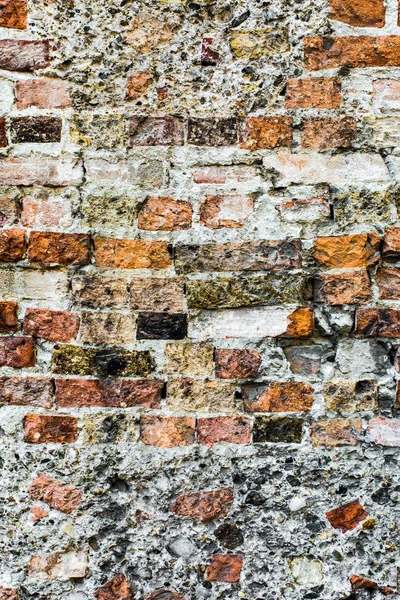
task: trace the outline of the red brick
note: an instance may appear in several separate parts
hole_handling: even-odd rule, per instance
[[[49,515],[49,511],[47,509],[43,508],[40,506],[34,505],[31,510],[33,523],[34,523],[42,519],[47,517]]]
[[[197,439],[198,443],[211,447],[216,443],[221,443],[246,444],[251,442],[251,423],[248,418],[241,416],[236,417],[225,417],[203,418],[198,419]]]
[[[49,58],[49,42],[36,40],[32,41],[20,40],[0,40],[0,69],[15,71],[32,71],[39,69],[45,68],[50,65]]]
[[[27,414],[24,418],[24,441],[30,443],[72,443],[77,441],[78,435],[77,418],[64,415],[59,415]]]
[[[25,231],[21,229],[8,229],[0,232],[0,261],[11,262],[22,260],[25,256],[26,252]]]
[[[73,407],[94,406],[123,407],[141,406],[145,408],[160,408],[161,394],[163,385],[163,381],[139,379],[135,380],[124,379],[109,381],[79,379],[56,379],[55,383],[56,387],[56,402],[58,407]]]
[[[306,38],[304,42],[304,63],[307,70],[311,71],[341,67],[345,65],[352,68],[396,66],[400,66],[400,36],[355,36],[327,37],[314,37]]]
[[[33,338],[19,337],[0,337],[0,366],[6,366],[16,368],[21,368],[34,366],[36,361],[35,354],[35,344]]]
[[[153,75],[149,72],[137,72],[129,76],[127,83],[127,93],[126,98],[129,100],[134,100],[139,98],[144,95],[149,87],[153,81]]]
[[[379,298],[385,300],[397,300],[400,296],[400,269],[392,268],[387,268],[383,267],[378,269],[376,275],[376,279],[379,290]]]
[[[393,447],[400,447],[400,419],[380,417],[376,417],[369,422],[368,435],[371,441],[380,446]],[[400,403],[397,397],[397,407],[400,407]]]
[[[167,243],[163,241],[124,240],[109,238],[95,238],[95,256],[96,264],[103,267],[134,269],[164,269],[171,266],[171,257],[169,253]]]
[[[30,261],[50,264],[73,265],[86,265],[89,261],[89,237],[85,234],[74,234],[50,232],[31,232],[29,241],[28,256]]]
[[[19,329],[18,314],[18,303],[10,301],[0,301],[0,332],[14,331]]]
[[[69,342],[75,339],[78,333],[80,320],[77,315],[64,311],[57,311],[53,310],[28,308],[25,314],[23,328],[24,334],[57,342]]]
[[[332,527],[339,529],[344,533],[355,529],[359,523],[367,518],[368,514],[360,503],[358,499],[342,506],[327,512],[326,516]]]
[[[216,377],[226,379],[244,379],[258,376],[259,370],[261,363],[261,356],[256,350],[224,349],[217,349],[215,355],[215,371]]]
[[[345,268],[369,266],[376,263],[380,257],[379,251],[380,239],[378,235],[374,233],[363,233],[344,236],[322,237],[316,239],[314,247],[314,259],[321,265],[327,268]]]
[[[400,310],[394,309],[364,308],[366,309],[359,309],[356,311],[355,332],[357,334],[369,337],[381,337],[396,338],[400,337]]]
[[[308,411],[311,409],[314,399],[313,388],[308,384],[301,382],[273,382],[268,384],[264,384],[243,386],[244,404],[246,410],[252,412],[297,412]]]
[[[229,583],[235,583],[239,581],[241,572],[243,565],[243,558],[241,555],[231,554],[225,555],[214,555],[206,572],[206,581],[213,581]]]
[[[159,589],[150,594],[145,596],[145,600],[185,600],[185,596],[173,590],[164,588]]]
[[[282,117],[264,116],[262,117],[254,117],[250,118],[245,121],[244,129],[241,133],[240,148],[250,150],[269,149],[280,147],[290,147],[292,140],[292,117]]]
[[[400,260],[400,228],[388,228],[385,232],[385,236],[382,251],[382,257],[385,261],[392,262],[396,262]]]
[[[351,446],[359,445],[360,443],[359,439],[362,429],[362,423],[360,419],[355,419],[351,420],[345,419],[334,419],[327,421],[320,421],[311,425],[310,434],[312,444],[317,447],[328,447]]]
[[[151,196],[146,199],[145,205],[141,208],[138,217],[138,225],[139,229],[154,231],[172,231],[190,229],[192,222],[192,206],[190,202],[180,200],[176,200],[171,197],[163,197]]]
[[[285,102],[286,108],[313,108],[322,109],[339,108],[342,100],[341,87],[341,81],[337,78],[312,78],[308,79],[289,79],[287,83]]]
[[[6,130],[5,120],[4,118],[0,118],[0,148],[2,148],[7,147],[8,143],[7,139]]]
[[[330,0],[330,17],[335,20],[343,22],[355,27],[375,27],[379,28],[385,26],[385,9],[384,0]]]
[[[301,144],[303,148],[315,150],[325,150],[335,148],[351,148],[354,144],[356,132],[356,119],[352,117],[333,118],[329,117],[317,117],[309,119],[304,122],[301,137]]]
[[[50,507],[65,513],[69,514],[78,508],[82,501],[82,492],[77,488],[52,478],[40,472],[31,484],[29,491],[32,498],[47,503]]]
[[[134,600],[134,594],[129,582],[126,577],[122,574],[118,574],[111,580],[106,583],[106,584],[95,591],[94,596],[99,600]]]
[[[51,408],[53,401],[53,394],[52,381],[50,378],[38,377],[0,377],[0,405],[6,404],[15,405],[27,405],[45,408]]]
[[[0,27],[3,27],[17,29],[26,29],[27,25],[27,0],[0,0]]]
[[[201,62],[203,66],[215,66],[221,61],[219,53],[212,48],[214,40],[214,38],[210,37],[203,37],[201,44]]]
[[[199,492],[179,495],[171,505],[170,510],[177,515],[187,517],[199,521],[208,521],[217,518],[225,518],[228,514],[233,502],[233,492],[232,487],[220,490]]]
[[[19,600],[19,594],[17,589],[12,588],[0,587],[0,600]]]
[[[68,83],[62,80],[47,78],[40,78],[17,81],[15,85],[15,93],[18,109],[24,109],[33,106],[41,109],[64,108],[71,106],[71,103],[68,92]]]
[[[378,590],[385,595],[389,595],[396,592],[394,590],[388,587],[381,587],[375,582],[366,578],[353,574],[350,578],[351,587],[353,591],[361,589],[374,590]]]
[[[317,275],[314,279],[314,297],[315,301],[331,305],[336,305],[355,304],[368,302],[372,297],[371,284],[369,276],[365,269],[337,274],[326,273]]]
[[[178,119],[171,117],[133,117],[131,121],[130,130],[130,146],[155,146],[159,145],[176,146],[182,146],[184,143],[184,123]]]
[[[188,446],[193,444],[195,440],[195,427],[196,423],[195,418],[187,417],[168,417],[148,415],[142,415],[140,425],[140,439],[145,444],[169,448],[183,446]]]
[[[254,202],[251,196],[244,194],[230,194],[228,195],[209,195],[205,196],[201,199],[200,210],[200,222],[205,226],[214,229],[226,227],[229,228],[235,228],[242,227],[245,222],[254,212]]]

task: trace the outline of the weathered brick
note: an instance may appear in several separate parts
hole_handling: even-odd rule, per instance
[[[193,180],[195,184],[225,184],[235,182],[246,182],[256,178],[257,176],[257,168],[250,166],[214,166],[212,167],[207,167],[197,168],[193,173]]]
[[[292,140],[292,117],[284,117],[262,116],[260,117],[254,117],[246,119],[243,130],[240,133],[240,148],[248,150],[272,149],[278,147],[290,147]]]
[[[251,384],[242,386],[244,406],[247,411],[254,412],[297,412],[310,411],[314,400],[313,388],[308,384],[301,382],[273,382],[266,385],[262,384]]]
[[[330,0],[330,16],[332,19],[346,23],[355,27],[383,27],[385,24],[385,6],[383,0]]]
[[[51,554],[34,556],[31,559],[29,565],[29,575],[34,578],[41,581],[53,580],[64,581],[74,578],[80,578],[85,577],[88,567],[88,549],[78,549],[65,552],[56,552]]]
[[[386,116],[382,117],[372,116],[365,116],[360,123],[364,147],[371,147],[375,149],[388,149],[397,147],[400,142],[400,137],[398,129],[400,124],[400,118],[397,116]]]
[[[300,239],[288,239],[286,240],[260,240],[245,242],[231,242],[223,244],[207,244],[187,246],[177,246],[175,252],[175,263],[177,272],[184,273],[199,271],[229,271],[252,270],[267,270],[283,268],[301,268],[302,260]]]
[[[177,313],[184,310],[184,282],[183,278],[133,278],[130,284],[130,307],[135,310],[156,311],[160,312],[164,311]]]
[[[46,68],[49,64],[49,42],[36,40],[32,41],[20,40],[0,40],[0,69],[12,71],[32,71],[39,69]]]
[[[125,240],[110,238],[101,238],[99,237],[94,239],[95,251],[94,249],[96,263],[98,266],[115,268],[136,269],[163,269],[168,268],[171,264],[171,259],[166,242],[162,241],[129,240]]]
[[[256,308],[239,310],[205,311],[198,316],[192,318],[189,323],[189,337],[198,340],[210,338],[252,338],[275,337],[281,336],[286,337],[306,337],[312,334],[314,325],[313,308],[286,309],[282,308],[270,308]],[[245,329],[243,323],[247,324]]]
[[[126,96],[127,100],[135,100],[139,98],[146,93],[148,89],[153,82],[153,75],[149,72],[137,72],[132,74],[128,77],[127,86],[127,91]]]
[[[132,380],[124,379],[111,381],[103,380],[73,379],[55,379],[56,391],[56,402],[58,407],[75,407],[92,406],[103,407],[126,407],[141,406],[147,408],[160,408],[161,394],[163,382],[155,380]]]
[[[80,207],[80,214],[82,226],[85,227],[93,228],[97,231],[111,230],[122,227],[129,231],[133,231],[136,226],[136,222],[140,201],[134,186],[121,186],[122,189],[118,189],[111,181],[109,185],[89,184],[82,192]]]
[[[53,391],[51,379],[42,377],[0,377],[0,405],[28,405],[43,408],[51,408],[53,401]]]
[[[253,426],[253,442],[258,443],[270,442],[271,443],[294,443],[298,444],[302,442],[304,420],[300,418],[292,417],[271,416],[257,415],[256,414]]]
[[[0,232],[0,261],[8,262],[12,262],[21,260],[25,257],[26,251],[25,231],[21,229],[7,229]]]
[[[241,572],[243,565],[243,556],[235,554],[228,554],[224,555],[214,555],[208,568],[207,569],[205,577],[207,581],[213,581],[229,583],[235,583],[239,581]]]
[[[315,150],[325,150],[335,148],[351,148],[354,144],[356,132],[356,118],[346,116],[341,118],[327,117],[317,117],[308,119],[304,122],[301,137],[301,144],[303,148]]]
[[[336,411],[342,413],[348,413],[373,410],[377,408],[378,394],[378,389],[377,382],[372,380],[348,381],[341,381],[333,380],[324,385],[322,391],[324,398],[325,409],[329,411]]]
[[[86,343],[105,344],[129,344],[133,342],[135,338],[135,315],[112,312],[103,312],[85,311],[81,313],[80,341]]]
[[[183,313],[140,312],[138,316],[137,323],[137,339],[175,339],[177,340],[185,338],[187,334],[187,315]]]
[[[359,437],[362,431],[362,424],[360,419],[349,420],[347,419],[333,419],[335,420],[323,421],[319,421],[311,425],[310,430],[310,436],[312,444],[317,447],[328,447],[351,446],[360,445]]]
[[[380,110],[384,113],[397,112],[400,110],[400,81],[393,79],[377,79],[372,83],[373,89],[372,96],[373,106],[375,109]]]
[[[5,120],[4,118],[0,118],[0,148],[4,148],[7,147],[8,143],[6,131],[6,125]]]
[[[167,386],[167,409],[173,411],[200,412],[222,413],[231,414],[236,412],[235,386],[233,384],[219,381],[207,381],[188,378],[169,379]]]
[[[129,26],[125,35],[126,40],[131,48],[133,49],[135,54],[146,54],[150,51],[160,47],[173,39],[175,34],[175,28],[169,23],[162,20],[147,17],[147,15],[136,16],[130,21]]]
[[[54,373],[68,375],[93,375],[106,378],[113,377],[120,377],[139,376],[146,377],[155,369],[155,363],[149,351],[145,350],[141,351],[131,351],[118,348],[109,347],[102,349],[70,345],[61,345],[54,348],[52,356],[52,369]]]
[[[18,312],[18,303],[10,301],[0,301],[0,332],[14,331],[19,329]]]
[[[340,79],[336,78],[312,78],[308,79],[289,79],[287,83],[285,101],[286,108],[313,108],[322,109],[339,108],[342,100],[341,85]]]
[[[4,27],[16,29],[26,29],[27,25],[27,0],[1,0],[0,5],[0,27]]]
[[[20,185],[24,186],[37,185],[59,186],[78,185],[82,182],[82,177],[83,173],[81,164],[76,157],[67,157],[53,158],[49,157],[39,158],[10,157],[12,158],[0,158],[0,185]]]
[[[322,347],[318,345],[312,346],[297,346],[285,348],[284,350],[286,357],[290,364],[290,368],[293,373],[308,376],[317,374],[320,371],[322,359]]]
[[[138,215],[138,225],[139,229],[154,231],[173,231],[189,229],[192,223],[192,206],[190,202],[180,200],[176,200],[168,196],[149,196],[146,200]]]
[[[367,188],[359,189],[355,188],[343,189],[334,191],[332,195],[333,204],[334,220],[338,227],[348,227],[352,225],[358,225],[361,223],[369,223],[392,222],[393,200],[393,194],[391,190],[371,190]]]
[[[71,201],[69,199],[57,196],[55,197],[46,197],[45,192],[42,196],[24,198],[21,216],[21,222],[23,226],[31,228],[58,228],[69,227],[73,222]]]
[[[29,261],[40,262],[47,264],[74,265],[86,265],[89,261],[89,237],[85,234],[74,234],[51,232],[31,232],[29,241],[28,252]]]
[[[113,149],[119,146],[126,146],[128,139],[127,124],[124,115],[118,114],[98,114],[87,112],[73,115],[71,120],[70,133],[72,141],[86,147]]]
[[[354,270],[350,272],[345,272],[337,274],[326,273],[317,275],[314,279],[314,298],[316,302],[324,303],[330,305],[334,305],[355,304],[368,302],[372,297],[371,283],[367,270]]]
[[[77,418],[65,415],[59,415],[27,414],[24,418],[24,441],[30,443],[72,443],[77,441],[78,435],[78,425]]]
[[[25,314],[23,328],[24,334],[57,342],[69,342],[75,339],[78,333],[80,321],[78,315],[64,311],[57,311],[46,309],[40,309],[28,308]]]
[[[208,377],[212,375],[213,367],[213,357],[214,349],[212,344],[206,342],[197,343],[173,342],[165,344],[164,357],[164,371],[169,374],[179,374],[185,376],[191,376]]]
[[[205,226],[214,229],[222,228],[226,227],[231,228],[235,228],[242,227],[245,222],[254,212],[254,201],[252,196],[245,194],[230,194],[228,195],[206,195],[201,199],[200,210],[200,222]]]
[[[400,228],[388,228],[385,232],[385,236],[383,245],[382,250],[382,257],[385,261],[392,262],[396,262],[400,260]]]
[[[142,415],[140,423],[140,439],[145,444],[169,448],[192,445],[195,440],[195,428],[196,422],[195,418],[187,417],[168,417],[149,415]]]
[[[129,582],[127,578],[122,574],[118,574],[111,580],[101,587],[97,589],[94,593],[95,598],[98,600],[134,600],[134,591]]]
[[[355,326],[355,333],[359,335],[369,336],[375,336],[394,338],[400,337],[400,310],[395,309],[368,308],[364,309],[359,309],[356,311]]]
[[[345,533],[354,529],[358,526],[361,521],[365,520],[368,514],[360,503],[358,499],[357,499],[342,506],[327,512],[326,517],[333,528],[338,529]]]
[[[198,119],[192,118],[188,120],[188,132],[187,143],[192,145],[201,146],[227,146],[236,145],[238,142],[239,120],[234,117],[230,118],[210,119]]]
[[[170,506],[170,510],[176,515],[190,518],[196,521],[204,522],[219,518],[224,518],[228,515],[234,499],[232,487],[219,490],[206,491],[191,493],[185,493],[178,496]]]
[[[231,50],[236,58],[247,59],[260,59],[264,57],[273,56],[288,51],[290,47],[288,41],[288,33],[287,28],[272,27],[261,29],[253,29],[249,31],[239,30],[232,30],[230,33],[230,44]]]
[[[383,36],[364,36],[312,37],[304,39],[304,64],[306,69],[310,71],[340,67],[344,65],[351,68],[377,67],[400,66],[400,37],[395,35]]]
[[[17,589],[13,588],[8,588],[0,586],[0,600],[19,600],[19,594]]]
[[[390,181],[389,172],[380,154],[372,154],[357,152],[335,154],[303,153],[290,154],[282,152],[269,154],[262,159],[266,172],[271,172],[273,182],[276,187],[286,187],[291,184],[304,184],[309,185],[326,183],[335,185],[343,185],[344,180],[349,185],[366,185],[371,182]]]
[[[197,426],[197,443],[211,447],[217,443],[222,443],[245,444],[249,443],[251,439],[251,423],[249,419],[243,416],[235,417],[224,417],[202,418],[198,419]]]
[[[0,337],[0,366],[6,366],[16,368],[22,368],[34,366],[36,361],[35,352],[35,344],[33,338],[23,337]]]
[[[380,446],[395,447],[400,447],[400,418],[393,419],[382,417],[376,417],[370,421],[368,429],[368,434],[371,441]]]
[[[238,349],[217,349],[215,353],[215,373],[216,377],[226,379],[244,379],[258,376],[261,363],[261,355],[256,350]]]
[[[18,206],[15,198],[5,197],[0,196],[0,227],[2,227],[15,224],[17,220],[18,216]]]
[[[379,291],[379,298],[385,300],[397,300],[400,296],[400,269],[392,268],[387,268],[383,267],[378,269],[376,275],[376,279]]]
[[[130,126],[130,145],[133,146],[182,146],[184,143],[184,123],[179,119],[172,117],[133,117]]]
[[[23,109],[34,106],[40,109],[66,108],[71,105],[68,92],[68,83],[62,80],[47,78],[46,77],[33,79],[17,81],[15,85],[15,94],[18,109]]]
[[[380,238],[376,233],[363,233],[345,236],[323,237],[317,238],[314,245],[314,258],[320,265],[330,269],[339,268],[361,267],[373,265],[379,260],[380,256],[379,252]]]
[[[221,60],[219,53],[215,50],[213,50],[213,46],[214,38],[210,37],[203,37],[201,43],[201,62],[202,66],[214,66],[218,64]]]
[[[380,587],[377,583],[373,581],[357,575],[351,575],[350,580],[352,591],[363,589],[370,590],[377,590],[381,592],[385,595],[389,595],[395,593],[393,589],[388,587]]]
[[[301,304],[309,298],[308,279],[301,274],[294,274],[282,272],[258,276],[243,275],[239,277],[213,279],[209,280],[192,280],[186,282],[186,291],[188,307],[192,309],[203,308],[231,308],[245,306],[270,305],[293,304]]]
[[[94,274],[89,274],[83,273],[72,277],[72,293],[73,301],[78,304],[84,306],[103,308],[120,308],[127,307],[129,298],[128,287],[128,282],[126,279],[117,277],[112,275]]]
[[[164,588],[161,588],[146,596],[145,595],[145,600],[186,600],[183,595],[173,590]]]
[[[11,141],[14,143],[44,143],[57,142],[61,141],[62,121],[60,118],[56,117],[38,116],[30,117],[15,117],[10,120],[10,127]]]
[[[281,204],[278,209],[283,220],[290,223],[310,223],[329,220],[331,216],[330,205],[328,200],[324,198],[309,198],[305,199],[297,199]]]
[[[42,501],[49,505],[50,507],[65,513],[70,514],[78,508],[82,501],[82,492],[77,488],[71,485],[65,484],[64,482],[54,479],[43,473],[39,473],[30,485],[29,492],[32,498]]]
[[[107,184],[114,185],[118,181],[119,187],[123,184],[126,186],[146,186],[146,189],[157,189],[164,186],[166,182],[166,173],[165,166],[162,160],[153,158],[147,158],[144,154],[139,164],[137,159],[133,158],[118,161],[96,157],[85,159],[85,165],[87,182],[99,185],[103,185]]]
[[[86,445],[103,444],[129,444],[138,442],[138,436],[137,417],[134,412],[115,411],[113,407],[108,411],[85,411],[83,418],[82,442]]]

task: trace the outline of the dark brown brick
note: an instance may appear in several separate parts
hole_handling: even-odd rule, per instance
[[[199,146],[229,146],[238,144],[239,119],[235,118],[207,119],[195,119],[193,118],[188,120],[188,144]]]
[[[11,141],[14,143],[43,143],[58,142],[61,140],[62,120],[57,117],[36,116],[34,117],[20,117],[12,118],[10,123]]]

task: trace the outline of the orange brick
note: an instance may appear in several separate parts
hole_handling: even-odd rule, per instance
[[[220,490],[206,491],[184,494],[179,495],[171,505],[170,510],[177,515],[186,517],[202,522],[211,520],[217,518],[225,518],[228,514],[233,502],[233,492],[232,487]]]
[[[290,147],[292,140],[292,119],[289,117],[262,116],[264,117],[254,117],[250,118],[245,121],[244,129],[241,133],[240,148],[250,150],[269,149],[280,147]]]
[[[129,582],[123,574],[118,574],[111,580],[97,590],[94,595],[97,600],[133,600],[134,598],[133,590],[130,585]]]
[[[311,307],[305,307],[303,308],[298,308],[288,316],[288,327],[283,337],[292,338],[310,337],[313,333],[314,327],[314,309]]]
[[[251,196],[244,194],[228,194],[226,195],[206,195],[201,199],[200,210],[200,222],[205,226],[213,229],[224,228],[222,227],[233,228],[242,227],[248,217],[252,215],[254,211],[254,202]]]
[[[358,437],[362,430],[362,424],[360,419],[349,420],[347,419],[334,419],[327,421],[320,421],[311,425],[310,430],[310,436],[313,445],[317,447],[355,446],[360,444]]]
[[[383,0],[330,0],[330,16],[332,19],[346,23],[355,27],[375,27],[379,28],[384,26],[385,22],[385,6]]]
[[[27,0],[0,0],[0,27],[3,27],[17,29],[26,29],[27,25]]]
[[[82,492],[74,486],[68,485],[62,482],[52,478],[40,472],[30,486],[29,492],[32,498],[46,503],[51,507],[67,514],[71,513],[78,508],[82,501]]]
[[[196,422],[194,418],[188,417],[168,417],[148,415],[142,415],[140,426],[141,431],[140,436],[141,441],[147,445],[151,445],[170,448],[175,447],[192,445],[195,440],[195,426]]]
[[[252,412],[297,412],[308,411],[311,409],[314,399],[313,388],[308,384],[301,382],[273,382],[266,385],[255,385],[243,386],[244,404],[246,410]]]
[[[15,93],[18,109],[23,109],[33,106],[41,109],[64,108],[71,106],[71,103],[68,92],[68,84],[66,81],[44,77],[40,78],[17,81],[15,85]]]
[[[71,443],[77,441],[78,436],[77,419],[74,417],[63,415],[59,415],[27,414],[24,418],[24,441],[31,443]]]
[[[341,104],[342,97],[341,90],[341,83],[339,79],[335,78],[312,78],[308,79],[289,79],[287,83],[285,103],[286,108],[316,108],[320,109],[339,108]]]
[[[64,311],[59,311],[44,309],[37,309],[29,308],[25,313],[23,329],[24,334],[57,342],[69,342],[75,339],[78,333],[80,320],[77,315]]]
[[[48,264],[75,265],[83,265],[89,263],[89,237],[85,234],[73,234],[50,232],[31,232],[29,241],[28,256],[30,261]]]
[[[326,516],[332,527],[339,529],[344,533],[355,529],[360,522],[366,519],[368,514],[358,500],[355,500],[345,505],[327,512]]]
[[[355,333],[357,334],[366,336],[396,338],[400,337],[400,310],[394,309],[364,308],[366,309],[358,309],[356,312],[356,316]]]
[[[226,555],[214,555],[212,558],[211,563],[206,572],[206,580],[229,583],[235,583],[239,581],[241,572],[243,565],[243,559],[242,555],[228,554]]]
[[[17,302],[5,301],[0,301],[0,332],[4,332],[17,330],[19,328],[18,315],[17,317],[18,306]]]
[[[97,238],[94,240],[95,248],[95,259],[98,266],[115,268],[136,269],[164,269],[171,266],[171,257],[169,252],[167,243],[163,241],[125,240],[110,238]]]
[[[26,252],[25,231],[21,229],[8,229],[0,232],[0,261],[11,262],[22,260],[25,256]]]
[[[335,118],[325,117],[307,119],[303,126],[303,130],[301,136],[301,143],[302,147],[314,150],[325,150],[335,148],[352,148],[355,139],[356,129],[356,120],[352,117]]]
[[[138,215],[138,225],[139,229],[154,231],[172,231],[190,229],[192,222],[192,206],[190,202],[180,200],[176,200],[171,197],[165,197],[149,196]]]
[[[33,339],[28,337],[0,337],[0,366],[6,366],[16,368],[22,368],[34,366],[36,361],[35,352],[35,344]]]
[[[365,233],[345,236],[325,237],[321,237],[316,239],[314,247],[314,259],[321,265],[327,268],[345,268],[369,266],[376,263],[380,259],[379,249],[380,239],[378,235],[374,233],[363,234]]]
[[[127,96],[126,96],[128,100],[134,100],[139,98],[146,93],[147,90],[153,81],[153,77],[151,73],[147,72],[137,72],[129,76],[127,84]]]
[[[392,262],[396,262],[400,260],[400,228],[388,228],[385,232],[385,236],[382,251],[382,256],[385,261]]]
[[[317,275],[314,279],[314,297],[315,301],[331,305],[336,305],[355,304],[368,302],[372,297],[371,284],[369,276],[367,271],[365,269],[336,274],[326,273]]]

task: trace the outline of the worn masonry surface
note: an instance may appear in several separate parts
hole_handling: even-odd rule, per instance
[[[0,600],[379,600],[400,597],[400,338],[400,12],[397,0],[19,0],[0,1]]]

